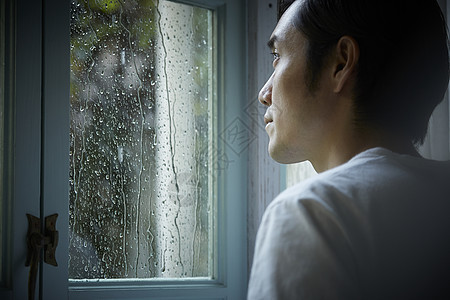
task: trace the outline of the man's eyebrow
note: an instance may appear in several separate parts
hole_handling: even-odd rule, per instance
[[[278,40],[277,36],[275,35],[273,35],[270,39],[267,44],[270,49],[273,49],[274,47],[275,42]]]

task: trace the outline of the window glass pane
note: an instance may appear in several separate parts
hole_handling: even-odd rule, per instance
[[[214,95],[213,37],[212,14],[210,10],[168,1],[71,0],[71,110],[69,279],[214,277],[214,257],[213,215],[215,211],[214,180],[212,161],[215,134]]]
[[[292,186],[313,176],[317,175],[317,174],[312,165],[309,161],[304,161],[306,162],[302,162],[294,164],[290,164],[286,165],[286,187],[288,187]]]

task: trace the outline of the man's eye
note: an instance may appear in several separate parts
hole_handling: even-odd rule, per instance
[[[279,58],[280,57],[279,53],[275,52],[272,52],[271,55],[273,56],[273,60],[275,60]]]

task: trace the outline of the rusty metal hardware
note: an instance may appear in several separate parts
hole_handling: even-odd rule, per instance
[[[36,281],[41,252],[41,249],[44,249],[44,262],[53,266],[57,266],[55,254],[56,248],[58,244],[58,231],[56,231],[56,220],[58,216],[56,213],[45,218],[45,223],[44,232],[41,234],[41,220],[34,216],[27,214],[28,223],[27,242],[27,247],[28,251],[25,266],[30,266],[28,282],[28,300],[34,300],[35,296]]]

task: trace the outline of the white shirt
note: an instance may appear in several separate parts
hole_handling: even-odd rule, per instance
[[[450,164],[395,153],[382,148],[373,148],[357,155],[345,164],[322,173],[283,192],[270,204],[265,213],[256,238],[255,252],[248,290],[248,299],[416,299],[431,296],[440,296],[449,289],[450,283]]]

